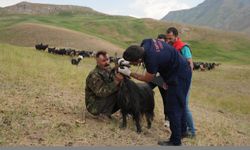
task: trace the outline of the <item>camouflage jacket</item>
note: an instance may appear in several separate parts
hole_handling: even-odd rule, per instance
[[[96,66],[96,68],[90,72],[86,79],[85,96],[85,102],[87,110],[91,113],[95,115],[98,115],[101,108],[99,108],[101,104],[100,103],[102,100],[105,104],[105,101],[109,96],[113,94],[118,90],[117,86],[114,81],[115,74],[111,72],[111,69],[107,70],[104,70]]]

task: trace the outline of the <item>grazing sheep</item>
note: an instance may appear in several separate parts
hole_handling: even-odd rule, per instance
[[[48,47],[48,45],[43,45],[42,43],[40,44],[36,44],[35,47],[37,50],[41,50],[45,51]]]
[[[54,53],[55,49],[55,47],[53,48],[48,48],[48,53]]]
[[[82,54],[81,56],[80,54],[77,59],[73,59],[75,58],[71,59],[71,64],[74,65],[78,65],[79,63],[83,58]]]
[[[194,66],[193,70],[199,70],[203,71],[207,70],[211,70],[215,69],[215,66],[219,66],[220,64],[213,63],[201,62],[193,62]]]

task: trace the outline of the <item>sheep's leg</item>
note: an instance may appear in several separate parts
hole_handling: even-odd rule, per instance
[[[137,132],[138,134],[142,132],[141,126],[140,123],[140,114],[136,114],[135,113],[134,118],[136,124]]]
[[[127,126],[127,119],[126,118],[127,114],[126,113],[122,113],[122,119],[123,117],[122,125],[119,127],[124,128],[128,127]]]
[[[150,129],[152,125],[152,116],[150,114],[146,114],[147,126],[148,129]]]

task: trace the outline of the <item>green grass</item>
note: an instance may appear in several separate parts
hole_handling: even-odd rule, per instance
[[[192,49],[192,53],[194,57],[194,60],[198,60],[213,61],[223,62],[235,64],[250,64],[250,58],[249,60],[250,52],[249,50],[250,46],[250,45],[248,41],[231,41],[233,42],[225,47],[230,47],[226,49],[222,47],[225,45],[221,44],[209,42],[193,41],[187,41],[190,45]]]
[[[233,113],[238,114],[250,114],[249,107],[249,100],[250,94],[249,90],[250,88],[249,84],[250,80],[249,76],[250,72],[249,66],[240,66],[234,65],[224,64],[215,70],[210,72],[202,73],[204,72],[194,72],[192,90],[192,95],[194,102],[201,105],[205,105],[216,110],[224,111]]]
[[[79,70],[78,68],[74,67],[70,64],[70,57],[59,57],[55,55],[49,55],[40,51],[36,51],[32,48],[23,50],[20,50],[20,48],[7,45],[1,45],[1,51],[2,53],[0,61],[3,62],[7,62],[1,64],[1,72],[5,72],[6,78],[11,81],[16,78],[25,79],[31,82],[31,83],[42,80],[47,81],[51,81],[55,79],[61,82],[55,83],[63,87],[67,81],[68,82],[71,76],[78,79],[74,82],[78,82],[82,78],[76,74],[80,73],[81,74],[86,74],[88,70]],[[63,75],[58,78],[58,77],[59,74]],[[87,60],[83,60],[83,62],[85,61]],[[44,82],[44,84],[46,83],[48,82]]]

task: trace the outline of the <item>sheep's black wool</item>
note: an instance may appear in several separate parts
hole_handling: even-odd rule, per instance
[[[123,118],[122,127],[126,128],[127,124],[126,115],[131,114],[136,124],[138,134],[142,131],[141,128],[140,121],[143,115],[147,116],[146,117],[147,123],[147,127],[150,128],[153,120],[154,114],[154,105],[155,107],[154,100],[154,94],[152,90],[147,83],[136,83],[128,78],[129,77],[125,77],[123,81],[122,81],[120,85],[120,89],[118,93],[118,104],[121,109],[122,116]]]
[[[48,47],[48,45],[43,45],[42,43],[40,44],[36,44],[35,47],[37,50],[41,50],[45,51]]]

